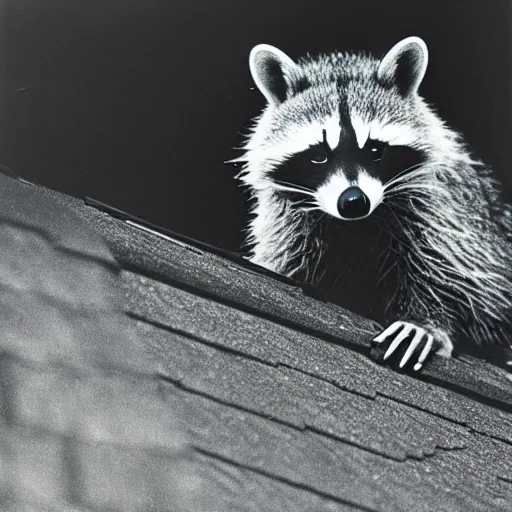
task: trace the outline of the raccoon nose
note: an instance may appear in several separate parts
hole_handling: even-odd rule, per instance
[[[338,197],[337,208],[342,218],[349,219],[355,219],[364,217],[370,212],[370,203],[369,199],[363,191],[358,187],[349,187]]]

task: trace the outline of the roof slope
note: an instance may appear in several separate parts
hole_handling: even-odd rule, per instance
[[[126,511],[285,511],[510,510],[512,497],[512,386],[505,372],[480,361],[433,359],[416,378],[376,364],[366,356],[375,324],[314,297],[312,291],[258,269],[232,255],[177,236],[151,232],[148,225],[92,202],[87,203],[0,175],[0,213],[2,249],[0,260],[0,324],[3,439],[8,440],[0,455],[8,470],[0,476],[4,509]]]

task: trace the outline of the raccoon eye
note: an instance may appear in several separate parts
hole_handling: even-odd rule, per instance
[[[316,155],[311,157],[310,160],[312,163],[317,164],[322,164],[326,163],[328,159],[327,155],[323,154],[325,155]]]
[[[381,141],[368,139],[367,143],[365,144],[364,149],[373,161],[380,161],[383,157],[386,151],[387,145]]]
[[[328,154],[326,150],[321,146],[317,146],[319,147],[311,148],[309,152],[308,157],[311,163],[316,164],[323,164],[327,162],[328,160]]]

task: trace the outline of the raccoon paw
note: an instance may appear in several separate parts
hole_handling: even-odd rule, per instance
[[[451,343],[448,338],[446,344],[443,335],[440,340],[435,332],[436,337],[428,330],[412,323],[401,321],[397,321],[392,324],[376,337],[373,341],[374,346],[387,348],[384,354],[376,358],[385,361],[394,355],[394,358],[401,358],[398,364],[399,368],[404,368],[408,363],[412,364],[414,360],[418,361],[413,366],[413,371],[419,371],[430,353],[434,351],[444,356],[449,356],[451,353]]]

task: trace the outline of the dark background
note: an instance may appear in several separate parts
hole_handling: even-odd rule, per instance
[[[242,142],[240,134],[265,103],[253,86],[246,63],[251,46],[263,42],[278,46],[294,58],[306,52],[359,49],[383,53],[404,36],[415,35],[425,38],[430,50],[430,65],[421,91],[453,128],[463,132],[478,157],[493,166],[498,177],[504,182],[509,199],[512,191],[512,172],[509,164],[512,154],[510,1],[506,0],[424,1],[327,1],[323,0],[258,2],[241,1],[84,0],[8,0],[0,3],[0,161],[27,179],[76,196],[90,196],[158,224],[230,250],[239,249],[246,199],[233,179],[236,169],[222,163],[238,154],[232,148]]]

